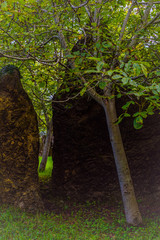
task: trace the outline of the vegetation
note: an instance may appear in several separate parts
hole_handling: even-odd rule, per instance
[[[64,101],[70,98],[82,97],[85,93],[95,100],[103,107],[105,114],[111,141],[121,189],[126,218],[127,222],[136,225],[142,222],[136,199],[128,165],[118,124],[125,117],[133,117],[133,126],[137,129],[142,128],[144,119],[160,108],[160,86],[159,79],[160,73],[159,56],[160,4],[151,0],[139,1],[106,1],[100,0],[83,2],[78,0],[72,1],[51,1],[47,0],[43,1],[32,0],[25,2],[20,0],[17,2],[11,0],[10,2],[4,1],[1,4],[0,16],[1,26],[0,31],[1,35],[0,40],[0,55],[1,59],[5,59],[0,64],[11,62],[18,64],[25,73],[24,76],[29,75],[29,84],[35,86],[39,85],[38,92],[42,88],[46,94],[54,86],[54,92],[46,96],[50,98],[58,90],[59,99],[63,93],[66,97]],[[126,101],[122,108],[123,112],[117,119],[115,101],[123,96]],[[134,105],[136,110],[133,114],[128,110]],[[41,79],[35,82],[34,75]],[[41,95],[40,99],[44,101],[44,99]]]
[[[143,226],[139,227],[131,227],[126,225],[124,215],[119,207],[119,210],[103,209],[103,211],[100,207],[95,210],[94,207],[94,203],[86,204],[79,206],[74,206],[73,210],[69,213],[63,209],[61,214],[49,213],[51,214],[46,213],[34,215],[23,213],[16,209],[10,208],[3,206],[0,207],[0,239],[7,240],[15,240],[19,239],[24,240],[26,239],[31,240],[39,240],[44,239],[49,240],[53,239],[58,240],[70,239],[79,240],[108,240],[112,239],[121,240],[129,240],[133,239],[137,240],[158,240],[160,233],[160,218],[150,219],[145,219]]]
[[[111,240],[109,239],[124,240],[159,240],[160,230],[160,218],[153,216],[150,219],[145,217],[143,225],[138,227],[128,226],[126,223],[121,203],[117,206],[113,206],[113,203],[109,203],[109,207],[104,207],[106,203],[87,202],[83,204],[79,204],[73,203],[67,206],[67,202],[62,204],[58,201],[57,208],[60,213],[50,212],[39,213],[35,215],[23,212],[16,208],[9,207],[5,205],[1,205],[0,210],[0,239],[5,240],[15,240],[19,239],[23,240],[27,239],[32,240],[39,240],[44,239],[49,240],[53,239],[58,240],[70,239],[79,240]],[[50,178],[53,165],[52,159],[49,156],[47,163],[45,172],[39,174],[39,176],[42,180]]]
[[[42,181],[45,180],[49,180],[47,179],[51,178],[52,174],[53,164],[53,162],[51,155],[50,157],[48,157],[46,165],[45,171],[41,172],[41,170],[40,172],[38,167],[38,170],[39,177]],[[39,167],[40,165],[42,158],[43,157],[39,157]]]

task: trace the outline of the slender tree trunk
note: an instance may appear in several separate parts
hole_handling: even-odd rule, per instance
[[[120,185],[123,202],[126,219],[127,223],[134,225],[138,225],[142,222],[142,218],[140,213],[135,195],[134,189],[127,160],[122,140],[120,130],[118,124],[115,124],[117,117],[115,105],[115,99],[108,99],[110,100],[105,100],[103,103],[103,107],[105,112],[108,128],[113,152],[117,171]]]
[[[47,134],[45,142],[43,149],[42,158],[42,160],[40,164],[39,171],[43,172],[44,171],[46,166],[47,160],[49,153],[52,139],[52,135],[53,123],[53,119],[50,120],[52,121],[50,121],[48,126],[47,127]]]

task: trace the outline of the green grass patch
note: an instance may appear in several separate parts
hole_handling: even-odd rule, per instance
[[[39,178],[44,179],[44,180],[50,178],[52,175],[53,163],[51,155],[49,158],[48,156],[46,167],[44,172],[39,172],[39,170],[38,171]],[[39,165],[40,167],[40,163],[42,159],[42,157],[39,157]],[[37,168],[39,169],[39,167]]]
[[[124,216],[121,210],[115,212],[111,212],[107,209],[100,212],[96,212],[91,209],[87,210],[85,207],[80,209],[76,212],[72,212],[68,214],[63,213],[58,215],[53,213],[49,214],[47,213],[34,215],[23,213],[16,209],[10,207],[0,206],[0,239],[3,240],[44,240],[67,240],[71,239],[76,240],[108,240],[112,239],[121,240],[128,240],[132,239],[139,240],[160,240],[160,218],[150,219],[146,219],[144,222],[144,226],[138,227],[130,227],[126,225]]]

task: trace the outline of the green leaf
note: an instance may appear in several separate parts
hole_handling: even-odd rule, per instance
[[[120,123],[123,119],[124,117],[124,113],[120,115],[115,123],[116,125]]]
[[[131,79],[129,79],[129,83],[132,87],[133,86],[137,87],[137,85],[136,81],[135,81]]]
[[[129,71],[131,67],[131,62],[129,62],[125,64],[125,70],[124,68],[125,72],[129,72]]]
[[[119,92],[117,95],[117,98],[121,98],[122,96],[121,92],[120,94]]]
[[[154,73],[158,76],[160,76],[160,71],[158,70]]]
[[[136,76],[140,75],[141,71],[141,67],[138,63],[134,63],[133,66],[134,75]]]
[[[140,116],[144,117],[142,118],[147,118],[147,112],[145,111],[141,112],[140,111]]]
[[[134,118],[133,123],[134,128],[137,129],[141,129],[143,126],[143,118],[140,116],[136,116],[138,117]]]
[[[157,95],[157,90],[153,89],[152,90],[153,94],[156,95]]]
[[[70,54],[66,55],[67,58],[74,58],[74,55]]]
[[[108,70],[107,73],[107,75],[111,76],[114,72],[114,70]]]
[[[77,56],[80,55],[80,51],[77,51],[75,52],[72,53]]]
[[[42,82],[39,83],[39,87],[42,88],[44,88],[46,84],[43,80]]]
[[[6,10],[8,3],[7,5],[7,1],[3,1],[5,2],[2,2],[0,8],[1,6],[1,10]]]
[[[148,115],[153,115],[154,113],[153,109],[154,111],[154,106],[150,104],[146,110]]]
[[[82,88],[82,90],[80,92],[80,96],[83,96],[86,91],[86,87]]]
[[[158,84],[157,86],[156,84],[156,89],[159,94],[160,92],[160,84]]]
[[[112,79],[121,79],[122,77],[122,76],[118,74],[114,74],[116,75],[112,76]]]
[[[121,71],[120,72],[124,77],[128,77],[128,76],[125,72]]]
[[[124,63],[123,61],[120,65],[120,68],[123,68],[125,64]]]
[[[132,116],[128,113],[124,113],[124,117],[129,117]]]
[[[103,42],[102,45],[105,49],[106,48],[112,47],[112,43],[110,42]]]
[[[98,49],[102,46],[101,45],[98,41],[96,44],[96,48]]]
[[[147,69],[143,64],[141,64],[141,68],[145,76],[146,78],[148,74]]]
[[[132,115],[134,117],[135,117],[139,116],[139,112],[137,112]]]
[[[104,81],[100,81],[102,82],[99,82],[99,88],[103,90],[106,86],[107,84],[108,83]]]
[[[127,102],[124,106],[123,104],[122,108],[123,110],[127,110],[131,104],[136,104],[132,101]]]
[[[101,59],[102,58],[92,57],[88,57],[86,58],[92,60],[96,61],[100,61]]]
[[[97,71],[101,71],[104,65],[104,62],[100,61],[101,62],[98,62],[96,67],[97,69]]]
[[[66,88],[65,91],[68,92],[70,91],[70,88]]]
[[[91,69],[89,70],[84,71],[85,75],[87,73],[99,73],[99,71],[92,69],[94,70]]]
[[[129,77],[124,77],[122,78],[122,82],[124,85],[128,84],[128,83],[130,79]]]

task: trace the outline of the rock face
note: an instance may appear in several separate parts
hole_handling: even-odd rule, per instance
[[[26,210],[32,211],[36,210],[42,206],[38,186],[38,175],[37,171],[38,165],[39,143],[39,136],[37,118],[31,101],[22,86],[20,79],[20,74],[19,69],[12,65],[9,65],[1,69],[0,78],[0,201],[3,203],[12,204]]]
[[[68,103],[53,103],[53,120],[54,118],[53,126],[54,130],[53,161],[53,185],[55,190],[55,194],[59,192],[61,194],[66,191],[67,194],[80,195],[84,197],[90,192],[94,192],[101,191],[108,183],[106,179],[112,178],[112,175],[116,176],[116,181],[118,181],[117,179],[115,167],[113,160],[107,127],[105,121],[105,116],[103,110],[100,105],[97,104],[93,101],[89,101],[85,98],[72,102],[73,106],[68,109]]]
[[[104,113],[100,105],[84,97],[78,100],[71,102],[73,107],[69,108],[67,107],[71,103],[61,103],[53,102],[54,126],[53,169],[53,185],[55,192],[54,194],[66,192],[69,195],[74,196],[78,195],[84,198],[90,196],[94,197],[100,196],[101,200],[104,194],[111,198],[112,196],[112,192],[116,190],[120,197],[119,185],[114,161]],[[133,129],[133,119],[126,118],[120,125],[123,140],[135,188],[136,193],[141,195],[144,190],[152,192],[152,190],[157,191],[160,181],[160,177],[159,173],[160,169],[160,150],[159,146],[160,142],[160,114],[156,114],[149,117],[145,120],[143,129],[137,130]],[[117,108],[119,112],[121,108],[118,103]]]

